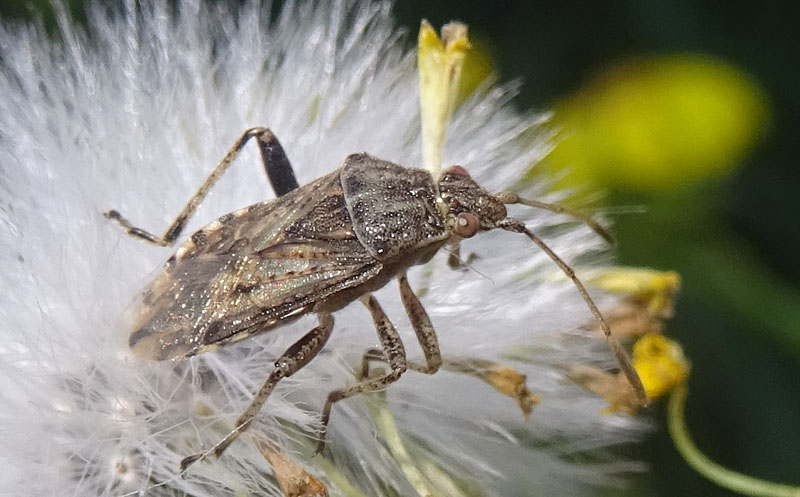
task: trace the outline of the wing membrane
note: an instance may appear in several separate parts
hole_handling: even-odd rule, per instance
[[[334,173],[296,190],[277,200],[254,205],[223,217],[193,235],[179,250],[144,294],[142,312],[129,342],[135,354],[157,360],[190,356],[270,329],[311,311],[314,305],[341,290],[364,283],[381,271],[381,264],[368,254],[355,237],[339,186],[338,175]]]

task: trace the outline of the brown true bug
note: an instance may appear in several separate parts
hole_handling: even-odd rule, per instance
[[[130,235],[164,246],[172,245],[206,194],[252,137],[258,142],[269,180],[279,197],[225,215],[188,237],[144,293],[141,310],[128,343],[136,356],[153,360],[181,359],[276,328],[312,311],[320,322],[279,357],[272,372],[237,421],[234,429],[208,451],[182,459],[181,470],[210,455],[219,456],[238,435],[247,429],[277,383],[305,366],[324,346],[333,328],[333,313],[357,299],[365,304],[374,319],[388,373],[330,393],[322,412],[323,434],[334,402],[365,392],[381,389],[396,380],[409,368],[433,375],[442,363],[435,332],[427,313],[407,282],[406,269],[426,262],[443,246],[486,230],[499,229],[526,234],[572,279],[602,328],[619,363],[644,405],[646,398],[640,380],[574,271],[520,221],[507,217],[506,204],[522,204],[568,214],[587,222],[602,235],[602,229],[586,216],[554,205],[525,200],[512,193],[491,194],[479,186],[462,166],[452,166],[435,179],[426,170],[407,168],[362,153],[348,156],[338,169],[299,188],[284,150],[268,128],[246,129],[161,237],[135,227],[113,209],[104,214],[122,225]],[[395,278],[399,281],[400,296],[424,352],[425,364],[408,363],[401,338],[371,292]]]

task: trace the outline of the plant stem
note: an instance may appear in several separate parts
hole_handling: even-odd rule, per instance
[[[758,479],[729,470],[712,461],[698,449],[691,438],[685,423],[684,408],[687,391],[686,382],[675,388],[670,396],[668,410],[668,426],[669,432],[678,451],[690,466],[706,478],[720,486],[744,495],[759,497],[800,497],[800,487],[778,484]]]

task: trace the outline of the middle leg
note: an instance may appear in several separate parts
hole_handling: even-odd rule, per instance
[[[364,378],[358,383],[352,386],[332,391],[328,396],[322,412],[322,425],[319,436],[320,440],[317,450],[318,454],[324,449],[326,431],[333,405],[337,402],[362,393],[380,390],[399,379],[402,374],[408,369],[404,346],[397,331],[375,298],[370,294],[366,294],[360,299],[372,315],[381,344],[382,350],[382,358],[389,364],[389,371],[380,377],[372,378]]]
[[[439,370],[442,364],[442,358],[434,328],[426,311],[408,283],[407,274],[403,273],[398,278],[401,299],[421,347],[425,358],[425,362],[407,361],[407,368],[425,374],[434,374]],[[362,358],[360,379],[371,377],[370,368],[370,362],[374,361],[385,362],[385,357],[382,350],[373,348],[368,350]]]

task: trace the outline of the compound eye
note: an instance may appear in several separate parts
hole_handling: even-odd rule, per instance
[[[454,165],[445,170],[445,174],[466,177],[470,177],[469,172],[463,167],[459,165]]]
[[[463,238],[468,238],[473,236],[478,230],[480,226],[480,222],[477,216],[473,214],[464,212],[459,214],[456,218],[455,223],[454,232],[459,236]]]

